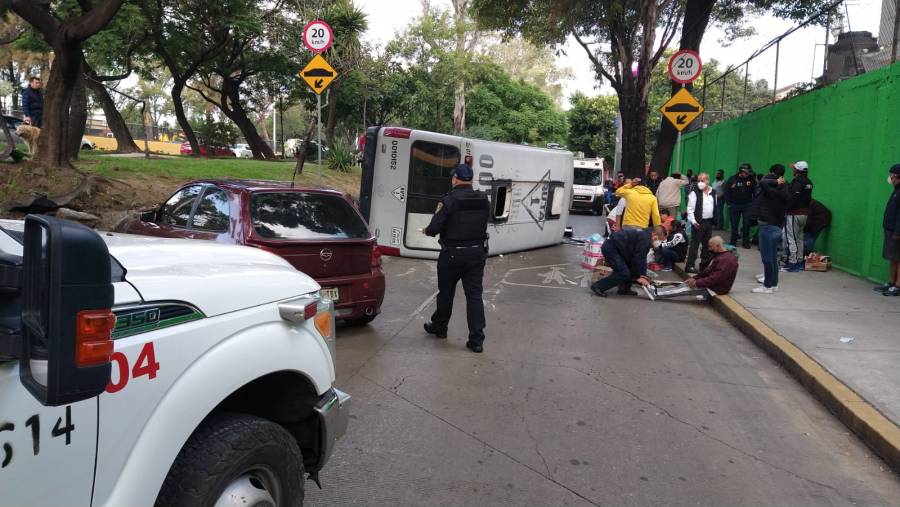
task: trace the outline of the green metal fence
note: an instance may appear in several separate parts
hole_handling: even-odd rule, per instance
[[[817,250],[831,254],[834,267],[875,280],[883,280],[887,273],[887,263],[881,256],[883,238],[882,225],[883,208],[892,190],[886,180],[888,167],[900,161],[900,62],[889,66],[761,109],[749,114],[684,135],[681,168],[712,173],[718,169],[724,169],[728,178],[741,162],[750,162],[757,172],[765,172],[771,164],[807,160],[810,166],[809,175],[814,184],[814,198],[825,204],[833,213],[832,226],[818,239]]]

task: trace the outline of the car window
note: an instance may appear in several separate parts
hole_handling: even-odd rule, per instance
[[[213,232],[227,232],[229,223],[229,205],[227,194],[222,189],[215,187],[208,187],[199,203],[191,221],[191,228]]]
[[[346,200],[339,196],[315,193],[293,192],[256,193],[251,200],[251,217],[255,233],[266,239],[302,240],[319,239],[364,239],[370,237],[367,226],[359,215]]]
[[[178,227],[187,227],[192,209],[203,187],[199,185],[194,185],[180,190],[173,195],[163,206],[161,216],[161,221],[164,225],[168,225]]]

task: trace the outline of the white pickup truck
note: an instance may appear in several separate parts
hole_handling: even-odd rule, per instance
[[[279,257],[257,249],[196,241],[147,238],[95,232],[76,223],[32,215],[23,222],[0,221],[0,506],[159,506],[302,505],[307,474],[318,483],[318,474],[348,425],[350,397],[333,387],[335,376],[334,312],[331,302],[318,298],[319,285]]]

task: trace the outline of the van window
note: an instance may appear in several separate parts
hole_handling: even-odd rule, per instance
[[[408,194],[408,213],[415,213],[434,214],[438,199],[450,190],[450,176],[452,171],[460,162],[460,150],[454,146],[424,141],[417,141],[412,144],[410,164],[410,174]]]
[[[511,182],[507,181],[503,182],[498,182],[494,181],[491,197],[492,209],[492,218],[493,222],[504,222],[508,220],[511,208]]]
[[[252,195],[250,209],[254,233],[265,239],[296,240],[327,239],[365,239],[370,237],[367,225],[347,201],[340,196],[307,192],[265,192]]]
[[[583,168],[579,167],[574,169],[574,184],[579,185],[600,186],[602,183],[602,171],[598,169]]]
[[[562,213],[565,196],[565,188],[563,183],[557,182],[551,182],[549,192],[547,204],[547,219],[559,219]]]

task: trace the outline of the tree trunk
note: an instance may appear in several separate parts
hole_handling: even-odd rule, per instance
[[[453,128],[455,133],[459,134],[465,131],[466,127],[465,116],[466,111],[465,80],[463,72],[459,72],[454,95]],[[462,62],[466,52],[465,43],[465,20],[468,0],[453,0],[453,4],[455,13],[455,50],[457,58],[457,62]]]
[[[457,85],[454,96],[453,128],[455,133],[459,134],[465,131],[466,127],[465,118],[466,111],[465,90],[465,83],[461,80]]]
[[[67,157],[71,160],[76,160],[78,159],[87,120],[87,102],[85,82],[83,74],[80,72],[73,88],[71,101],[68,113]]]
[[[185,114],[182,96],[186,81],[182,79],[176,79],[173,84],[171,95],[178,123],[183,131],[186,139],[190,143],[192,156],[200,156],[199,144],[196,136]],[[145,132],[145,135],[149,135],[149,132]]]
[[[294,179],[295,179],[298,174],[302,174],[306,158],[306,151],[312,136],[312,134],[315,129],[317,121],[315,116],[311,114],[311,119],[307,128],[304,134],[303,141],[300,148],[300,152],[295,166]],[[292,186],[294,180],[292,179]]]
[[[680,49],[690,49],[698,51],[704,34],[710,21],[711,13],[716,1],[712,0],[688,0],[683,21]],[[671,164],[678,133],[668,120],[661,118],[661,126],[651,161],[651,169],[657,171],[661,177],[667,175]],[[672,81],[672,91],[673,95],[681,88],[680,84]],[[694,86],[688,85],[687,89],[692,90]]]
[[[21,91],[20,88],[20,84],[18,78],[18,74],[15,69],[13,61],[8,64],[9,81],[12,85],[13,89],[12,98],[12,105],[10,113],[13,111],[19,110],[19,99]]]
[[[86,85],[91,91],[95,99],[100,105],[104,113],[106,119],[107,125],[112,132],[117,143],[117,151],[121,153],[134,153],[140,151],[134,140],[130,130],[116,107],[115,103],[103,83],[97,80],[90,68],[86,66],[85,68],[87,72]]]
[[[619,107],[621,116],[622,132],[622,170],[627,178],[638,177],[643,177],[646,158],[645,148],[646,140],[645,134],[648,112],[646,98],[642,98],[640,94],[636,92],[619,95]]]
[[[35,161],[54,167],[69,166],[70,143],[69,136],[77,134],[69,132],[70,118],[70,110],[77,87],[71,85],[82,80],[81,65],[83,58],[81,42],[58,40],[59,43],[53,44],[54,58],[53,70],[50,74],[44,94],[44,107],[41,131]],[[82,84],[82,94],[84,89]]]
[[[275,159],[275,155],[273,149],[259,134],[240,101],[239,88],[239,84],[227,79],[223,81],[223,92],[228,102],[230,102],[230,107],[224,107],[220,108],[226,116],[230,119],[237,125],[245,139],[255,159],[265,158],[266,159]]]
[[[335,130],[337,117],[336,110],[338,99],[337,93],[340,83],[333,83],[330,88],[329,93],[328,107],[325,133],[327,146],[333,149],[334,142]],[[334,98],[330,96],[334,94]]]

